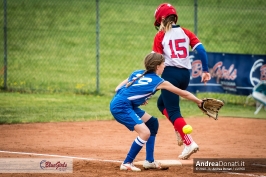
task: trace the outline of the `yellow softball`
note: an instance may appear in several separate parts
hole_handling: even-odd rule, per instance
[[[191,128],[193,127],[189,125],[185,125],[182,129],[185,134],[189,134],[192,133],[193,128]]]

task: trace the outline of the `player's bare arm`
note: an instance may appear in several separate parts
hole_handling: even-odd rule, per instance
[[[169,82],[167,81],[165,81],[156,88],[158,89],[165,89],[174,93],[182,97],[192,101],[199,105],[200,106],[202,102],[202,100],[201,100],[196,97],[191,93],[185,90],[180,89],[176,87]]]
[[[115,89],[115,93],[116,92],[124,85],[128,82],[128,78],[126,79],[119,84]]]

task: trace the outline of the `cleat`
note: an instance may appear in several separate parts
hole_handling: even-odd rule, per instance
[[[180,132],[175,131],[177,139],[178,146],[182,146],[184,141],[182,139],[179,133]]]
[[[153,161],[155,162],[150,162],[146,160],[145,160],[143,164],[143,166],[145,170],[152,169],[159,169],[163,168],[161,167],[161,163],[159,162]]]
[[[120,169],[120,170],[125,171],[133,171],[138,172],[136,171],[140,171],[142,170],[138,168],[133,165],[133,163],[127,163],[125,164],[121,164]]]
[[[185,160],[189,158],[192,154],[197,152],[199,149],[198,145],[194,142],[193,142],[189,145],[184,145],[184,149],[181,155],[178,156],[179,159]]]
[[[168,170],[169,168],[170,167],[164,166],[162,166],[160,162],[155,161],[153,162],[148,162],[146,159],[145,162],[144,161],[143,166],[145,170],[152,169],[164,170]]]

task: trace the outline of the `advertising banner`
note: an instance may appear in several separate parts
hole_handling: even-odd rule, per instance
[[[202,92],[210,92],[227,93],[241,95],[248,95],[252,93],[252,88],[256,85],[261,81],[266,80],[266,55],[258,55],[238,54],[216,53],[207,52],[208,60],[208,65],[210,74],[212,78],[206,85],[201,82],[201,78],[202,68],[201,61],[195,52],[191,52],[190,57],[192,64],[190,82],[189,86],[187,90],[193,93]]]

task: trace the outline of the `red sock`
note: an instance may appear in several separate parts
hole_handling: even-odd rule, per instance
[[[180,117],[176,119],[174,123],[174,129],[178,132],[179,132],[180,135],[184,141],[184,142],[186,145],[190,145],[193,141],[192,137],[188,134],[184,134],[182,128],[186,125],[187,125],[183,117]]]

